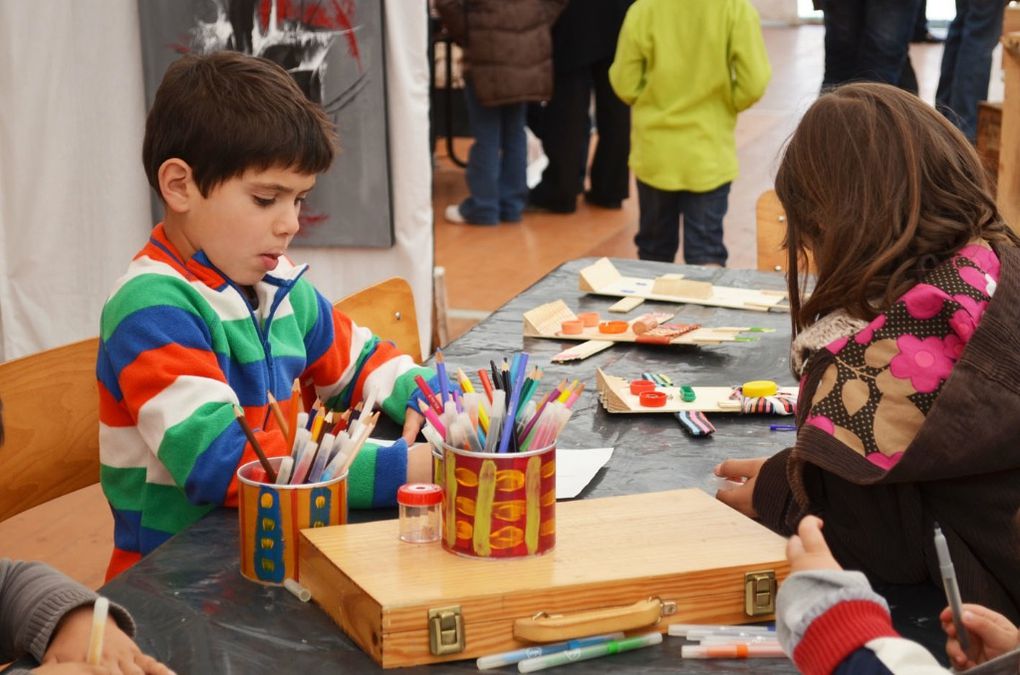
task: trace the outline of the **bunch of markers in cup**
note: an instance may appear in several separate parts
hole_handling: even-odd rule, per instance
[[[247,424],[239,407],[235,409],[235,414],[266,471],[268,482],[276,484],[297,484],[323,482],[342,475],[347,472],[376,424],[380,413],[372,411],[376,401],[370,391],[356,417],[351,421],[354,411],[348,410],[341,413],[329,410],[317,399],[309,412],[301,411],[301,394],[299,382],[295,380],[289,405],[290,419],[286,418],[272,394],[268,395],[270,409],[286,439],[292,454],[282,458],[278,470],[274,470]]]
[[[583,391],[584,385],[576,380],[569,386],[565,380],[542,396],[535,398],[543,372],[536,367],[527,371],[529,354],[518,351],[509,362],[505,357],[500,367],[490,360],[490,369],[479,369],[477,373],[482,389],[480,394],[462,369],[457,368],[457,381],[464,394],[449,390],[446,366],[442,353],[437,353],[436,362],[440,392],[434,393],[422,377],[417,377],[416,382],[429,403],[420,403],[420,408],[427,421],[423,433],[435,449],[440,450],[444,444],[474,452],[496,453],[521,452],[546,448],[553,444],[571,416],[573,406]]]

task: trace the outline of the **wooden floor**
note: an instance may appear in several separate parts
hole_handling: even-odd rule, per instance
[[[638,212],[634,188],[620,211],[591,208],[581,200],[574,215],[526,214],[522,224],[485,227],[447,224],[441,214],[448,204],[459,202],[466,194],[463,172],[445,157],[441,142],[437,147],[434,196],[436,264],[445,267],[452,339],[564,261],[585,256],[635,257],[634,238]],[[778,153],[802,112],[814,98],[822,81],[823,29],[819,26],[769,27],[764,30],[774,78],[761,102],[740,116],[736,134],[741,173],[732,188],[725,228],[730,267],[754,267],[754,203],[760,193],[771,186]],[[112,545],[112,518],[96,486],[0,523],[0,557],[46,560],[91,587],[99,587]],[[940,45],[913,45],[912,58],[925,100],[932,101],[942,52]],[[1001,100],[1001,77],[994,72],[991,100]],[[458,141],[456,152],[466,158],[467,142]]]

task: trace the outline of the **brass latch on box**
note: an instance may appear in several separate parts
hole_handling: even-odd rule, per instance
[[[777,585],[774,570],[765,570],[745,573],[745,614],[752,617],[771,614],[775,613],[775,600]]]
[[[460,606],[448,606],[448,607],[428,609],[430,653],[437,656],[457,653],[463,651],[465,646],[463,624]]]

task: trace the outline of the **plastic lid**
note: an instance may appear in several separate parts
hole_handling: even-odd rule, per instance
[[[436,484],[426,483],[411,483],[402,485],[398,490],[397,495],[397,501],[399,505],[416,506],[426,506],[438,504],[442,502],[443,494],[442,488]]]
[[[612,321],[607,321],[599,323],[599,330],[601,333],[612,334],[624,333],[630,327],[628,322],[619,320],[614,320]]]
[[[742,395],[745,397],[762,397],[775,395],[778,391],[778,386],[776,382],[768,380],[758,380],[746,382],[742,385]]]
[[[574,335],[583,333],[584,323],[579,319],[574,319],[572,320],[565,320],[561,322],[561,333],[565,335]]]
[[[585,327],[593,327],[597,326],[600,320],[600,314],[597,312],[583,312],[577,315],[577,318],[580,319]]]
[[[644,379],[637,379],[630,382],[630,390],[631,394],[638,395],[645,392],[654,390],[656,386],[654,382]]]
[[[639,403],[645,407],[662,407],[666,404],[667,396],[665,393],[657,391],[646,391],[639,394]]]

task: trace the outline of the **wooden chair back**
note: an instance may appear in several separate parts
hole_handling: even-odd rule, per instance
[[[98,338],[91,338],[6,362],[0,365],[0,397],[3,407],[4,439],[0,455],[0,521],[48,501],[99,482],[99,405],[96,380],[96,365]]]
[[[412,289],[405,279],[394,277],[375,284],[345,297],[334,303],[336,308],[351,318],[356,324],[370,328],[378,337],[394,342],[401,351],[411,356],[416,363],[420,363],[422,356],[420,339]]]
[[[756,203],[757,263],[757,270],[764,271],[787,272],[787,253],[783,246],[783,242],[786,235],[787,224],[785,211],[774,190],[769,189],[761,194]],[[809,272],[814,270],[809,256]]]
[[[769,189],[761,194],[756,203],[757,263],[757,269],[761,271],[770,271],[785,272],[787,264],[787,254],[782,245],[786,232],[786,219],[785,212],[774,190]]]

